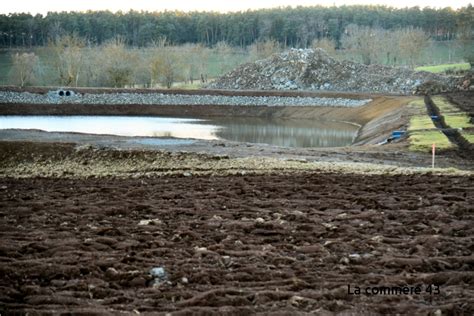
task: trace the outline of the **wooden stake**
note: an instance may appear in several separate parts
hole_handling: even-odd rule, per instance
[[[435,166],[435,155],[436,147],[434,142],[432,145],[432,168],[436,167]]]

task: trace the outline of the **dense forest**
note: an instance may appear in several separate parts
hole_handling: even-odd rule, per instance
[[[86,39],[89,43],[99,45],[119,36],[130,46],[145,46],[162,38],[175,45],[186,43],[196,43],[212,46],[220,42],[225,42],[233,46],[245,47],[257,41],[272,39],[284,46],[299,47],[307,47],[315,39],[329,38],[339,45],[348,24],[389,30],[408,27],[419,28],[428,34],[432,40],[455,40],[461,31],[471,37],[474,21],[474,8],[470,5],[457,10],[449,8],[437,9],[416,7],[400,9],[382,6],[301,7],[291,8],[265,9],[252,11],[228,13],[204,12],[145,12],[131,11],[126,13],[103,11],[49,13],[45,16],[41,15],[19,14],[0,15],[0,47],[27,47],[47,45],[51,38],[73,34]]]

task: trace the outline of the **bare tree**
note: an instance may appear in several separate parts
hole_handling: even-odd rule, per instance
[[[249,52],[249,57],[252,61],[266,58],[277,52],[281,51],[281,48],[278,42],[272,39],[267,39],[263,41],[258,41],[249,46],[248,50]]]
[[[209,61],[210,49],[205,47],[201,44],[197,44],[194,50],[198,60],[197,66],[199,75],[200,78],[202,83],[208,82],[207,81],[208,77]]]
[[[399,46],[400,38],[400,31],[396,30],[395,31],[391,30],[381,30],[381,32],[377,39],[378,44],[376,48],[379,52],[379,61],[388,65],[396,65],[400,60],[401,50]]]
[[[341,40],[343,48],[349,52],[359,57],[363,63],[368,65],[374,63],[396,64],[402,56],[413,67],[421,55],[428,44],[429,38],[425,32],[420,29],[414,28],[407,28],[391,31],[380,28],[363,27],[355,25],[349,25],[346,29],[344,34]]]
[[[165,85],[168,89],[171,88],[174,82],[183,79],[182,72],[182,61],[179,55],[173,48],[168,47],[163,50],[161,61],[159,66],[160,72],[160,77],[162,85]]]
[[[183,76],[185,83],[189,82],[192,84],[195,79],[197,79],[198,73],[198,66],[199,62],[198,49],[199,45],[195,44],[186,44],[180,47],[183,71]]]
[[[464,57],[465,61],[469,62],[472,69],[474,66],[474,27],[473,23],[464,22],[459,24],[457,34],[458,32],[458,39],[459,45]],[[470,11],[471,20],[466,19],[462,21],[471,21],[474,17],[474,11],[471,6],[469,12],[467,7],[465,14],[469,14]]]
[[[49,46],[53,51],[56,56],[56,60],[55,64],[60,83],[67,86],[77,86],[83,64],[83,49],[85,46],[85,40],[75,35],[64,35],[66,36],[57,37],[53,40],[50,40]]]
[[[106,80],[105,80],[103,60],[102,51],[102,47],[94,46],[88,46],[83,49],[83,66],[82,71],[83,75],[80,79],[79,84],[85,86],[100,86],[104,84]]]
[[[134,76],[134,72],[136,68],[138,59],[137,53],[126,47],[123,38],[118,37],[113,40],[105,44],[101,50],[101,62],[103,74],[105,77],[106,84],[115,87],[122,87],[133,84]]]
[[[334,41],[327,38],[323,38],[321,39],[316,39],[312,41],[311,46],[313,49],[320,48],[326,51],[330,56],[334,56],[336,52],[336,45]]]
[[[13,82],[21,87],[30,84],[34,81],[39,59],[34,53],[16,53],[12,56],[13,66],[10,75],[13,80]]]
[[[157,82],[168,88],[171,88],[174,82],[182,78],[183,70],[183,65],[182,60],[176,48],[171,47],[166,45],[166,40],[160,40],[151,47],[151,55],[149,60],[150,78],[150,85],[154,86]]]
[[[411,67],[414,67],[416,63],[420,57],[423,51],[428,45],[429,36],[421,29],[411,27],[400,30],[399,44],[401,56],[407,59]]]
[[[207,79],[208,60],[209,54],[209,50],[201,44],[186,44],[179,49],[182,53],[181,57],[184,75],[184,80],[188,81],[192,84],[194,80],[199,79],[204,83]]]
[[[215,45],[214,50],[215,54],[217,55],[218,61],[218,70],[220,74],[222,74],[226,72],[232,68],[231,56],[232,52],[232,48],[224,41],[220,41]]]
[[[387,34],[386,34],[385,30],[378,28],[373,28],[351,24],[347,27],[341,40],[343,48],[359,56],[364,64],[368,65],[378,61],[382,53],[383,42]]]

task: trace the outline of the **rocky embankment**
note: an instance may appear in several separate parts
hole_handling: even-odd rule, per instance
[[[356,107],[361,106],[371,101],[371,99],[360,100],[360,99],[320,97],[292,97],[270,96],[237,96],[209,95],[197,95],[150,93],[83,93],[79,93],[69,90],[67,95],[61,90],[52,90],[44,94],[26,92],[4,91],[0,91],[0,104],[84,104],[125,105],[130,104],[153,105],[218,105],[241,106],[323,106]]]
[[[268,58],[251,63],[244,64],[231,71],[209,85],[208,88],[215,89],[291,90],[315,90],[369,92],[405,94],[424,93],[436,93],[460,89],[463,84],[463,79],[450,76],[444,76],[427,72],[416,72],[408,69],[378,65],[366,65],[349,61],[341,61],[331,58],[323,49],[292,49],[280,54],[275,54]]]

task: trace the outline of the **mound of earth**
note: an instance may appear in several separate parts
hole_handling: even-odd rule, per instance
[[[292,49],[280,54],[275,54],[266,59],[242,65],[221,77],[211,84],[209,88],[220,89],[285,90],[292,89],[346,91],[363,92],[377,92],[403,94],[410,94],[417,93],[422,94],[426,92],[435,93],[457,90],[461,82],[459,78],[435,74],[427,72],[416,72],[408,69],[391,67],[379,65],[366,65],[349,61],[339,61],[330,57],[323,49]]]

